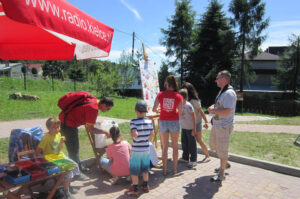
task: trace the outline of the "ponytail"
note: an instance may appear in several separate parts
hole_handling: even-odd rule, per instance
[[[120,135],[120,130],[118,126],[116,125],[114,125],[110,128],[109,133],[110,131],[110,135],[114,143],[116,144]]]

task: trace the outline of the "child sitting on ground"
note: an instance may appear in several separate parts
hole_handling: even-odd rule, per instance
[[[74,170],[71,171],[66,174],[65,179],[63,183],[65,197],[68,198],[75,198],[69,193],[75,194],[79,191],[74,188],[74,187],[70,186],[70,183],[74,176],[79,175],[80,175],[79,167],[78,167],[77,163],[66,157],[62,151],[63,145],[65,139],[62,135],[61,137],[60,129],[61,121],[56,118],[49,118],[46,122],[46,126],[49,132],[44,135],[36,150],[37,157],[43,153],[43,155],[47,155],[52,154],[58,155],[73,162],[74,164]]]
[[[139,194],[138,186],[139,180],[139,174],[142,173],[143,178],[143,182],[141,185],[142,190],[145,192],[149,192],[150,186],[149,188],[148,182],[149,176],[148,172],[150,171],[150,162],[149,139],[153,134],[153,130],[152,121],[144,116],[147,111],[147,105],[145,101],[139,100],[136,104],[135,109],[136,115],[137,113],[137,118],[131,120],[130,125],[131,134],[133,141],[131,152],[130,161],[130,171],[132,182],[132,187],[125,190],[125,194],[136,196],[140,195]]]
[[[113,144],[108,145],[106,152],[107,156],[107,159],[106,157],[102,157],[100,161],[100,163],[101,167],[113,176],[113,180],[112,184],[115,184],[119,178],[120,177],[124,176],[128,176],[130,175],[129,170],[129,162],[131,146],[130,145],[127,141],[121,141],[120,137],[121,137],[120,129],[119,129],[117,125],[113,125],[113,127],[111,127],[109,131],[111,137],[113,141]]]

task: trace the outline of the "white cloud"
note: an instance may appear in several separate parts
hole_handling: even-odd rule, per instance
[[[166,52],[166,48],[163,46],[151,46],[151,48],[150,46],[151,50],[156,52],[157,51],[164,52],[162,53]]]
[[[300,20],[294,20],[292,21],[278,21],[272,22],[266,31],[267,33],[267,38],[265,42],[261,45],[261,47],[264,51],[267,47],[272,46],[285,46],[290,44],[289,38],[293,35],[291,34],[300,35]]]
[[[124,5],[135,15],[137,19],[141,21],[142,19],[142,18],[137,10],[135,9],[126,2],[124,1],[126,0],[120,0],[120,2]]]
[[[111,50],[108,57],[100,58],[100,60],[108,60],[114,62],[118,62],[119,59],[122,52],[121,50]]]
[[[146,49],[147,56],[148,56],[150,61],[156,64],[157,70],[159,70],[162,61],[168,59],[173,59],[165,57],[165,53],[166,49],[164,46],[147,46]],[[125,48],[127,49],[119,50],[111,50],[109,56],[104,58],[99,58],[102,60],[108,60],[114,62],[118,62],[123,51],[127,52],[125,53],[130,53],[132,52],[132,48]],[[135,51],[137,50],[139,49],[135,49]]]
[[[271,28],[285,27],[288,26],[298,26],[299,28],[300,24],[300,20],[292,20],[290,21],[279,21],[271,22],[270,27]]]

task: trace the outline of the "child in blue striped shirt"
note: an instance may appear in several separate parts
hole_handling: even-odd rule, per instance
[[[132,187],[125,190],[125,194],[139,196],[138,183],[138,177],[141,172],[143,177],[143,182],[141,185],[142,190],[145,192],[149,192],[150,186],[149,188],[148,182],[149,176],[148,172],[150,171],[150,157],[149,140],[153,135],[153,130],[152,121],[144,116],[147,111],[147,103],[143,100],[139,100],[136,104],[135,109],[137,116],[137,118],[131,120],[130,124],[130,128],[131,134],[133,140],[130,157],[130,171],[132,182]]]

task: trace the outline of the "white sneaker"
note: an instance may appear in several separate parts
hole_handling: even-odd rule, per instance
[[[111,181],[111,185],[114,185],[118,182],[119,178],[120,177],[113,177]]]
[[[196,166],[197,166],[197,162],[189,162],[187,166],[190,168],[192,168]]]

